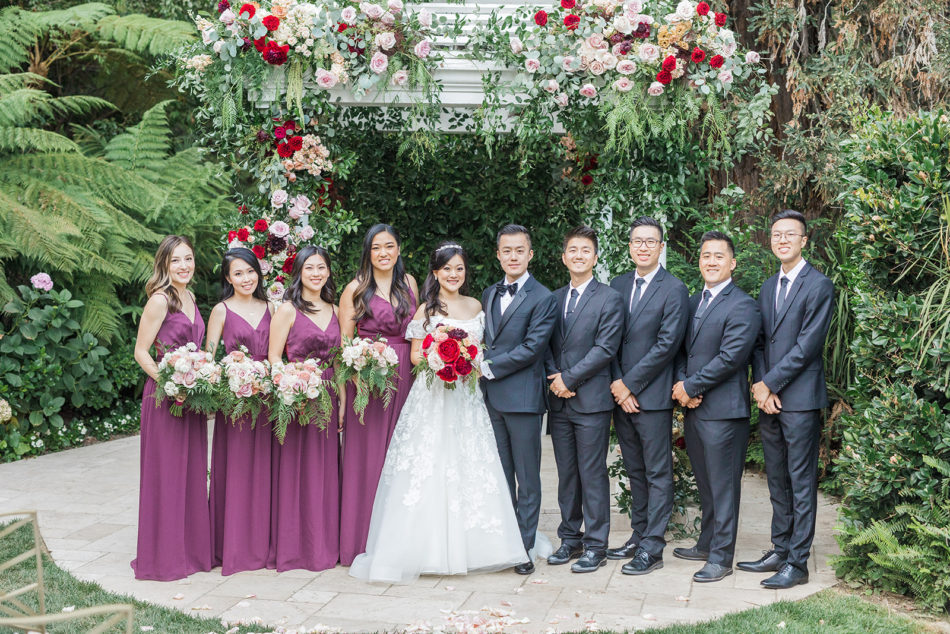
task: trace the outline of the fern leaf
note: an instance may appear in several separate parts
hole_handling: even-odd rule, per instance
[[[162,101],[145,112],[139,124],[131,127],[123,134],[117,135],[105,146],[105,159],[126,169],[132,170],[143,168],[142,174],[151,181],[155,180],[170,149],[170,133],[165,110],[170,101]]]
[[[98,21],[96,33],[99,38],[115,42],[128,50],[153,56],[172,53],[183,46],[195,40],[194,26],[187,22],[154,18],[139,14],[122,16],[109,15]]]
[[[40,129],[5,127],[0,127],[0,150],[4,151],[25,152],[33,151],[46,152],[69,152],[78,151],[78,146],[68,138],[57,133]]]

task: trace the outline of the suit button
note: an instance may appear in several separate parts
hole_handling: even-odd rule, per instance
[[[693,358],[694,356],[691,352],[689,355],[689,358]]]
[[[775,343],[775,339],[773,338],[771,338],[770,341],[771,343]]]
[[[624,345],[625,344],[629,343],[629,339],[625,338],[623,341]]]

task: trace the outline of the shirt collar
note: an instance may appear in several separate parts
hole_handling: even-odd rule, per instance
[[[593,282],[594,278],[593,276],[579,286],[575,287],[569,283],[569,290],[573,289],[577,290],[579,295],[583,294],[586,288]]]
[[[644,279],[644,283],[648,285],[650,284],[657,274],[661,267],[662,266],[658,264],[651,272],[646,275],[641,277],[638,272],[635,271],[635,283],[637,279]]]
[[[804,268],[807,263],[803,257],[794,268],[787,273],[783,272],[780,267],[779,274],[779,280],[783,276],[788,278],[789,282],[789,285],[791,285]]]
[[[523,288],[530,277],[530,273],[527,271],[513,283],[516,284],[519,291]],[[507,277],[506,275],[501,282],[508,285]]]
[[[709,290],[711,293],[711,297],[710,301],[716,298],[721,291],[729,284],[732,282],[731,277],[726,280],[720,283],[713,287],[708,287],[708,285],[704,287],[704,290]]]

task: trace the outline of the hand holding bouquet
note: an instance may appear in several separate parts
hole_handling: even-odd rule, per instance
[[[269,364],[265,361],[255,361],[248,353],[246,348],[242,346],[239,350],[233,351],[221,359],[220,363],[226,381],[222,381],[219,390],[219,396],[221,403],[221,410],[233,422],[247,413],[251,413],[251,426],[254,427],[257,418],[265,404],[266,400],[272,389]]]
[[[330,392],[330,383],[322,378],[325,367],[319,360],[309,359],[301,362],[275,363],[271,368],[271,379],[273,386],[273,396],[270,415],[276,436],[282,445],[288,425],[295,419],[302,425],[316,424],[321,430],[325,430],[332,412],[333,403]]]
[[[423,341],[422,350],[424,361],[414,368],[415,373],[425,375],[427,387],[431,387],[434,377],[440,379],[446,389],[455,389],[457,382],[466,382],[472,390],[476,389],[477,379],[480,375],[481,350],[476,340],[463,329],[439,324],[433,332],[427,335]]]
[[[384,407],[388,407],[395,392],[395,379],[398,368],[398,357],[394,349],[387,345],[385,338],[378,337],[374,339],[358,337],[345,341],[340,353],[341,366],[337,372],[337,378],[342,383],[352,378],[356,388],[356,395],[353,406],[363,424],[363,415],[371,394],[383,399]]]
[[[221,367],[215,362],[211,353],[198,350],[196,344],[190,343],[166,353],[158,364],[158,388],[155,393],[157,407],[166,398],[173,399],[168,411],[177,416],[181,416],[186,405],[192,411],[208,414],[218,410],[217,386],[222,376]]]

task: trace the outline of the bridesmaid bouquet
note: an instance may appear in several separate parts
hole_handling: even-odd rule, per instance
[[[282,445],[289,423],[296,419],[300,425],[315,424],[322,430],[326,429],[331,417],[333,404],[328,382],[322,378],[325,367],[317,360],[309,359],[301,362],[275,363],[271,368],[271,379],[273,387],[273,397],[270,410],[270,419],[274,426],[274,433]]]
[[[266,404],[267,398],[272,390],[269,364],[265,361],[257,361],[252,358],[245,347],[241,346],[239,350],[233,351],[221,359],[220,363],[226,381],[221,382],[219,393],[221,411],[233,422],[250,412],[252,429],[256,424],[256,419]]]
[[[340,352],[341,366],[336,374],[341,384],[350,379],[355,383],[356,395],[353,405],[361,424],[363,424],[363,415],[371,394],[383,399],[384,407],[388,408],[395,392],[395,379],[398,367],[398,356],[394,349],[387,345],[386,339],[377,336],[374,340],[358,337],[345,340]]]
[[[434,331],[424,338],[421,351],[425,361],[414,368],[414,372],[425,376],[427,388],[431,386],[435,378],[441,380],[445,389],[455,389],[458,382],[466,383],[473,392],[477,387],[477,380],[480,375],[481,350],[476,340],[463,329],[439,324]]]
[[[181,416],[186,405],[192,411],[206,414],[215,413],[219,405],[217,392],[222,374],[221,367],[215,362],[211,353],[199,350],[192,341],[185,345],[166,353],[158,365],[158,384],[160,388],[155,391],[156,407],[166,398],[174,399],[168,410],[175,416]]]

